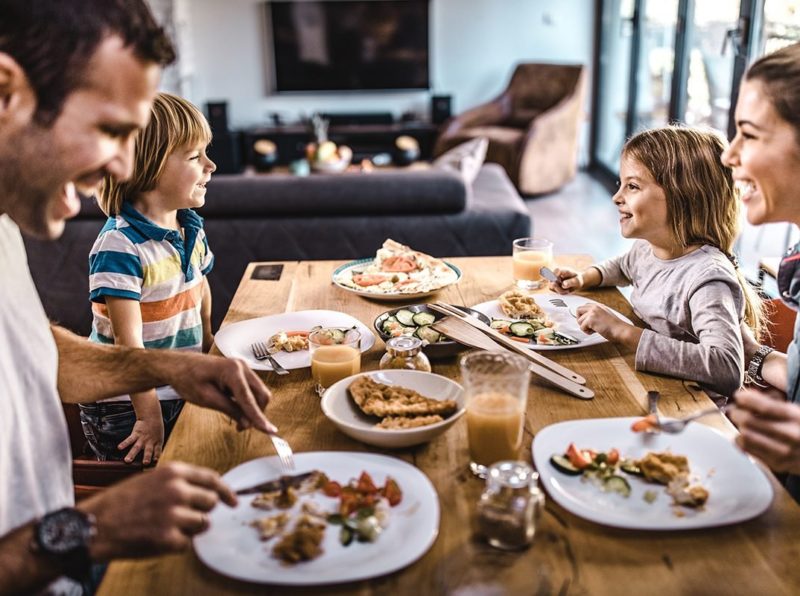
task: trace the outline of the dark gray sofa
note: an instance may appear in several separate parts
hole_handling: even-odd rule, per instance
[[[458,174],[440,169],[380,171],[364,174],[316,175],[302,179],[287,175],[222,175],[213,177],[208,187],[206,204],[199,212],[205,220],[205,228],[217,262],[209,278],[212,291],[214,329],[218,327],[249,261],[292,260],[353,259],[372,256],[387,237],[437,257],[511,254],[511,240],[531,233],[529,212],[500,165],[486,163],[469,189]],[[85,200],[79,216],[67,222],[64,234],[56,243],[26,239],[30,268],[49,317],[86,336],[91,323],[87,276],[89,251],[106,218],[92,200]]]

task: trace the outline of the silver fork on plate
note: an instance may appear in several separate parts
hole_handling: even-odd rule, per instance
[[[667,420],[659,419],[658,422],[658,426],[660,430],[667,433],[674,434],[682,432],[689,423],[701,417],[714,414],[724,414],[724,409],[714,407],[690,415],[680,419]]]
[[[265,342],[254,342],[251,346],[251,350],[257,361],[267,360],[276,374],[283,375],[288,374],[288,371],[279,364],[271,355]]]
[[[280,461],[282,469],[287,472],[294,471],[295,469],[295,465],[293,457],[293,452],[288,442],[277,434],[270,433],[270,437],[271,439]]]

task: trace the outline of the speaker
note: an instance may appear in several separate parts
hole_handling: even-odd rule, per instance
[[[435,95],[431,97],[431,119],[434,124],[441,124],[451,117],[451,112],[452,96],[448,95]]]
[[[235,174],[242,172],[242,164],[240,146],[240,134],[235,132],[215,132],[211,143],[207,149],[208,157],[217,165],[216,174]]]
[[[210,102],[206,103],[206,108],[208,120],[212,131],[215,135],[218,133],[223,133],[228,131],[228,125],[227,102]]]

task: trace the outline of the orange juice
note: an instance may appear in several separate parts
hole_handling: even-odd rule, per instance
[[[512,261],[513,265],[513,276],[515,280],[534,281],[540,281],[542,278],[540,272],[541,267],[551,265],[551,256],[549,252],[536,250],[514,252]]]
[[[339,380],[360,372],[360,350],[348,345],[333,345],[317,346],[311,353],[311,366],[312,376],[315,382],[326,389]]]
[[[519,399],[508,393],[498,392],[486,392],[475,395],[468,401],[466,414],[470,455],[473,462],[487,466],[498,461],[516,459],[521,445],[524,420],[524,406]]]

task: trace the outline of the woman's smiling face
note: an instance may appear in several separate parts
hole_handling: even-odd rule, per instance
[[[800,224],[800,145],[794,127],[780,116],[766,92],[763,83],[756,79],[744,81],[741,87],[735,113],[737,133],[730,146],[723,154],[722,161],[733,169],[733,177],[741,191],[748,221],[753,225],[785,221]]]

